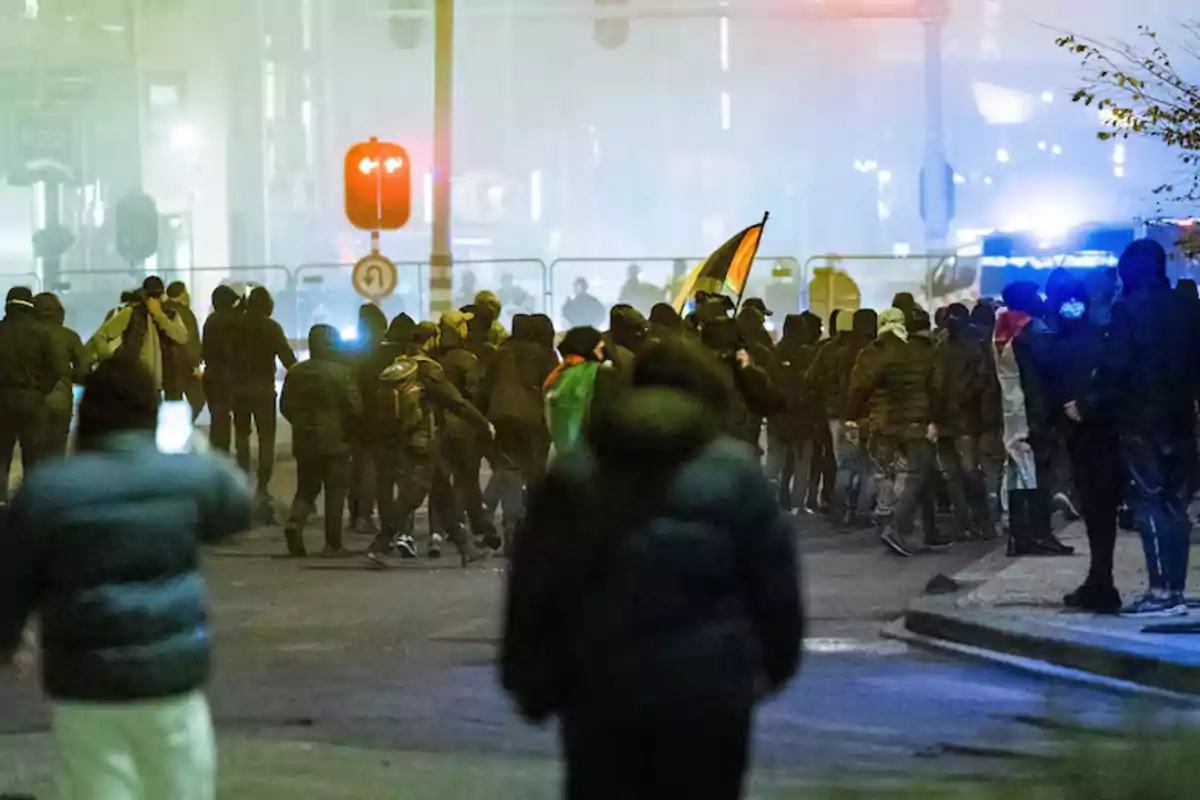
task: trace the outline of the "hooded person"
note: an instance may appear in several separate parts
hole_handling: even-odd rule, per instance
[[[237,330],[244,312],[238,294],[232,287],[221,285],[214,289],[211,296],[213,310],[205,321],[202,338],[201,353],[203,365],[203,382],[211,420],[209,439],[215,450],[230,453],[233,427],[233,395],[237,380],[237,363],[240,357]]]
[[[78,333],[65,326],[65,310],[59,298],[51,293],[41,293],[34,297],[34,309],[38,318],[50,332],[57,350],[69,365],[70,374],[60,378],[45,400],[43,427],[40,439],[41,458],[64,458],[68,450],[74,402],[73,386],[83,384],[93,366],[91,358]]]
[[[766,367],[756,364],[748,352],[735,319],[721,318],[708,323],[701,331],[701,342],[729,371],[735,388],[725,414],[727,433],[759,450],[763,419],[781,412],[786,408],[786,400],[775,385]]]
[[[494,522],[485,511],[480,485],[480,471],[483,447],[478,424],[456,413],[444,411],[438,419],[438,463],[430,494],[431,522],[436,518],[440,528],[438,534],[453,540],[461,535],[464,514],[476,541],[493,542],[497,539]],[[472,320],[469,314],[453,310],[444,313],[438,321],[438,346],[433,355],[445,372],[446,380],[455,387],[465,400],[478,407],[482,369],[478,359],[466,347],[469,325]]]
[[[374,303],[364,303],[359,307],[356,337],[351,342],[342,342],[342,359],[349,369],[363,399],[372,391],[376,375],[371,374],[370,366],[374,361],[376,351],[386,337],[389,324],[385,312]],[[371,519],[376,507],[375,492],[375,479],[371,463],[371,435],[366,425],[360,425],[354,432],[355,437],[351,443],[350,471],[347,492],[348,507],[352,526],[359,533],[376,534],[377,529]]]
[[[751,298],[746,300],[737,316],[739,330],[748,350],[757,363],[765,367],[767,366],[774,350],[775,344],[770,333],[766,328],[766,319],[773,314],[759,298]]]
[[[1093,380],[1091,408],[1111,409],[1113,423],[1120,438],[1120,455],[1128,474],[1129,502],[1144,548],[1147,563],[1149,591],[1125,607],[1123,614],[1141,617],[1186,615],[1186,587],[1192,523],[1187,512],[1195,458],[1195,404],[1200,396],[1200,335],[1186,300],[1171,290],[1166,275],[1166,255],[1161,245],[1151,240],[1137,240],[1126,248],[1117,264],[1124,290],[1113,310],[1102,364]],[[1086,421],[1090,410],[1082,406],[1072,415]]]
[[[721,420],[730,388],[728,373],[695,342],[676,337],[649,344],[636,363],[631,393],[592,423],[581,447],[555,461],[546,480],[531,492],[529,514],[516,543],[508,579],[500,667],[502,684],[526,718],[540,722],[557,715],[566,758],[566,798],[703,798],[734,800],[742,795],[754,707],[768,695],[780,691],[798,668],[804,631],[793,526],[781,511],[750,446],[723,434]]]
[[[15,445],[21,444],[22,465],[27,475],[40,455],[41,438],[43,431],[43,409],[47,398],[63,380],[70,380],[71,372],[69,359],[65,351],[58,347],[50,330],[39,321],[35,309],[33,292],[25,287],[13,287],[7,294],[4,319],[0,321],[0,464],[3,468],[4,492],[0,494],[0,499],[7,497],[8,478]]]
[[[414,533],[414,515],[431,493],[439,458],[438,422],[454,415],[475,426],[480,435],[489,436],[494,430],[476,406],[449,380],[443,367],[435,358],[439,341],[439,325],[429,322],[415,323],[403,313],[394,320],[371,368],[378,374],[368,411],[374,446],[372,459],[376,469],[378,500],[382,525],[365,555],[374,566],[387,568],[387,555],[396,550],[407,560],[418,557]],[[453,514],[439,520],[459,552],[463,567],[482,557]],[[429,557],[440,558],[440,540],[430,538]]]
[[[1008,550],[1010,556],[1070,555],[1074,549],[1062,544],[1052,533],[1050,483],[1054,450],[1053,422],[1056,412],[1051,385],[1053,365],[1053,334],[1044,319],[1045,307],[1036,284],[1029,282],[1015,282],[1004,288],[1003,299],[1007,309],[997,317],[993,339],[993,355],[999,386],[1004,429],[1010,526]]]
[[[666,303],[658,303],[651,309],[648,321],[649,323],[651,336],[658,339],[668,336],[679,335],[684,332],[684,323],[682,318],[672,305]]]
[[[509,335],[501,322],[502,304],[496,293],[484,289],[476,294],[474,304],[476,317],[482,322],[487,322],[484,339],[486,343],[494,347],[499,346]]]
[[[821,330],[821,319],[810,312],[786,315],[781,338],[775,349],[773,380],[785,399],[785,410],[769,422],[769,434],[777,438],[768,441],[767,476],[779,480],[781,505],[798,512],[808,508],[811,479],[813,473],[817,420],[806,378],[808,370],[816,356]]]
[[[581,444],[587,426],[594,414],[593,407],[606,402],[605,393],[613,392],[614,370],[604,367],[605,349],[602,334],[593,327],[577,327],[567,332],[559,346],[562,362],[549,376],[544,385],[546,419],[552,443],[552,456],[557,457],[572,451]]]
[[[501,344],[481,383],[480,394],[481,408],[496,429],[493,468],[504,516],[505,544],[509,544],[523,513],[525,489],[539,482],[544,473],[551,440],[545,424],[542,387],[558,365],[557,355],[539,340],[538,323],[529,315],[514,316],[512,336]]]
[[[618,304],[610,310],[609,330],[605,339],[606,353],[616,372],[619,380],[626,385],[630,382],[637,352],[645,341],[649,330],[647,321],[638,310],[628,305]]]
[[[284,381],[279,410],[291,426],[293,451],[297,467],[297,489],[285,530],[288,552],[294,557],[305,557],[306,549],[303,534],[305,524],[313,512],[318,495],[324,494],[325,557],[335,557],[348,555],[342,543],[343,513],[349,481],[352,444],[358,435],[363,409],[361,394],[354,374],[343,362],[338,332],[329,325],[314,325],[308,336],[310,358],[291,367]]]
[[[191,298],[185,283],[181,281],[173,281],[166,288],[164,308],[169,314],[177,315],[187,329],[187,339],[182,345],[165,338],[163,350],[164,372],[164,399],[168,401],[187,401],[192,411],[193,422],[198,418],[206,403],[201,373],[202,357],[202,339],[198,321],[190,306]]]
[[[164,305],[165,286],[158,276],[148,276],[139,290],[122,294],[123,306],[104,322],[87,343],[96,361],[118,358],[130,363],[137,362],[150,374],[160,392],[164,389],[164,351],[174,344],[187,345],[188,330],[180,316]]]
[[[274,516],[269,488],[274,469],[277,421],[277,399],[276,384],[279,365],[286,371],[296,364],[296,357],[280,324],[272,318],[275,302],[266,287],[256,286],[251,290],[245,304],[246,312],[238,321],[234,337],[236,352],[233,395],[234,437],[238,464],[249,475],[251,464],[250,442],[252,426],[257,433],[258,445],[257,449],[256,490],[260,515],[269,522]]]

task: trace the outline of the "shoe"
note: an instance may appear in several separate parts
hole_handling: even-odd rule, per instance
[[[351,555],[350,551],[343,547],[336,547],[326,546],[321,553],[321,557],[326,558],[344,558]]]
[[[902,536],[893,528],[887,528],[880,537],[881,542],[890,550],[897,555],[908,558],[915,557],[917,554],[915,550],[904,541]]]
[[[290,525],[285,530],[285,539],[287,546],[289,556],[296,558],[303,558],[307,555],[301,528]]]
[[[449,539],[459,552],[462,567],[466,568],[472,563],[488,558],[489,551],[478,547],[475,538],[467,534],[466,530],[461,526],[449,532]]]
[[[1106,615],[1113,615],[1121,611],[1122,603],[1120,595],[1114,586],[1094,585],[1086,582],[1063,598],[1064,605],[1069,608],[1092,613]]]
[[[1067,520],[1072,521],[1080,520],[1081,516],[1069,496],[1066,493],[1060,492],[1054,495],[1052,501],[1054,508],[1062,512]]]
[[[361,518],[356,520],[353,526],[354,532],[358,534],[376,536],[379,532],[378,528],[370,518]]]
[[[1138,618],[1164,618],[1185,616],[1189,613],[1187,603],[1181,595],[1165,595],[1150,591],[1120,610],[1121,617]]]
[[[934,554],[946,553],[952,550],[956,543],[952,541],[948,541],[940,539],[935,539],[931,541],[926,541],[921,549],[922,552]]]
[[[392,540],[392,546],[402,559],[414,559],[418,557],[417,549],[412,536],[406,535],[400,535]]]
[[[1118,521],[1119,530],[1130,531],[1135,531],[1135,522],[1132,510],[1127,507],[1123,507],[1119,509],[1117,517]]]
[[[391,566],[386,559],[383,553],[373,550],[368,550],[365,554],[365,558],[372,567],[380,569],[390,569]]]
[[[498,534],[492,534],[484,538],[483,547],[486,549],[498,553],[502,551],[504,547],[504,539]]]
[[[1049,557],[1073,555],[1075,551],[1073,547],[1064,544],[1052,536],[1048,539],[1041,539],[1024,542],[1020,542],[1014,537],[1010,535],[1008,542],[1007,553],[1009,558],[1024,557]]]
[[[443,540],[441,536],[437,534],[432,534],[427,554],[427,557],[431,560],[436,560],[442,558],[442,544]]]

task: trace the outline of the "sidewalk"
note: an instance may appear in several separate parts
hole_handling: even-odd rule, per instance
[[[1062,598],[1082,581],[1088,568],[1088,547],[1083,522],[1074,522],[1058,533],[1061,539],[1077,549],[1075,557],[1007,559],[1001,548],[955,578],[964,587],[955,594],[920,597],[910,605],[903,624],[907,632],[927,639],[1042,662],[1099,676],[1179,693],[1200,694],[1200,611],[1174,620],[1135,620],[1069,612],[1062,606]],[[1124,598],[1132,598],[1146,588],[1144,555],[1137,534],[1121,531],[1115,555],[1115,578]],[[1156,623],[1197,625],[1198,633],[1150,634],[1143,629]],[[1193,546],[1189,587],[1200,587],[1200,546]]]

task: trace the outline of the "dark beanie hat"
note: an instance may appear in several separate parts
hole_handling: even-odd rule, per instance
[[[21,305],[32,309],[34,305],[34,296],[30,288],[23,286],[18,286],[10,289],[7,294],[6,299],[6,305]]]
[[[1030,281],[1016,281],[1005,287],[1002,293],[1002,298],[1006,306],[1011,310],[1022,312],[1036,316],[1042,312],[1043,305],[1037,284]]]
[[[565,335],[557,348],[562,357],[576,356],[595,361],[595,351],[602,340],[602,333],[593,327],[583,326],[570,329]]]

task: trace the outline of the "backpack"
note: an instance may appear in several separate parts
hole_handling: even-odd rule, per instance
[[[148,308],[140,304],[133,307],[130,319],[117,345],[110,355],[113,359],[129,365],[140,364],[141,354],[150,326]]]
[[[379,374],[375,405],[377,420],[382,433],[393,435],[411,435],[427,427],[430,420],[426,407],[423,377],[420,372],[422,363],[432,361],[426,357],[405,355],[399,357]]]

